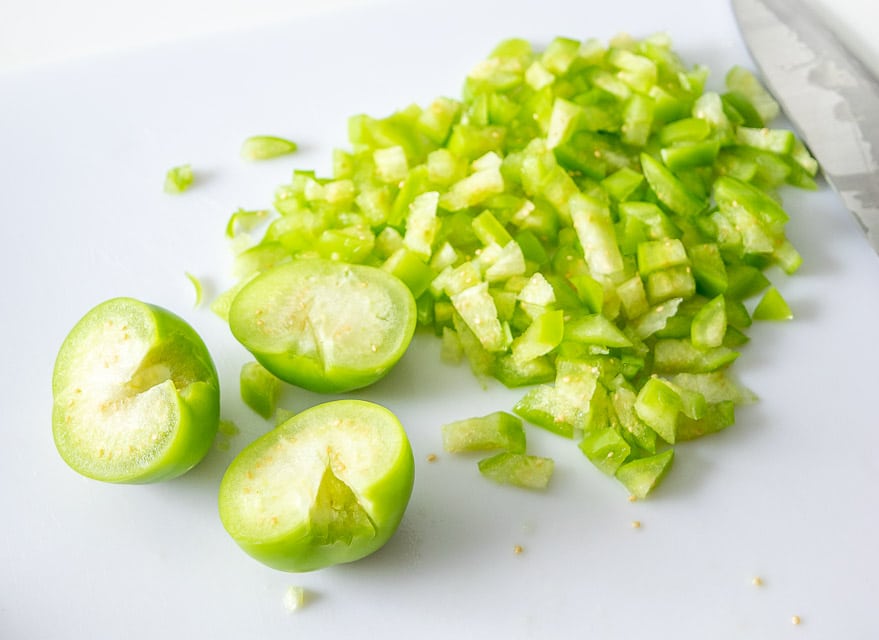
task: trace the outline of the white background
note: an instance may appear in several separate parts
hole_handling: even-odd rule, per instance
[[[385,0],[58,0],[3,0],[0,4],[0,69],[65,60],[85,55],[122,51],[206,34],[235,32],[321,13],[331,13],[353,7],[387,5]],[[869,60],[879,60],[879,45],[875,36],[875,18],[877,11],[874,0],[814,0],[813,4],[823,11],[828,21],[852,39],[855,49],[866,52]],[[405,4],[431,6],[426,0],[405,0]],[[644,1],[643,6],[648,7],[655,3]],[[595,4],[595,10],[600,11],[603,5]]]
[[[14,66],[57,61],[98,53],[116,52],[142,46],[159,44],[199,35],[234,32],[315,14],[331,12],[349,7],[380,4],[374,0],[73,0],[4,0],[0,5],[0,66]]]
[[[0,213],[3,223],[0,378],[0,631],[2,640],[105,638],[421,638],[772,639],[874,639],[879,570],[877,499],[879,261],[833,193],[785,192],[790,237],[806,260],[795,277],[772,276],[797,315],[792,323],[758,325],[736,367],[762,401],[740,411],[734,428],[679,448],[672,473],[649,500],[629,504],[622,488],[593,469],[573,444],[536,429],[528,430],[531,451],[556,458],[557,474],[545,496],[493,486],[478,477],[474,459],[441,455],[439,427],[443,422],[511,407],[520,394],[478,387],[466,368],[439,365],[437,341],[421,335],[387,380],[356,395],[389,405],[408,429],[416,456],[416,488],[400,532],[382,551],[362,562],[302,576],[265,568],[239,551],[218,522],[215,502],[218,481],[235,452],[268,428],[237,398],[237,373],[248,356],[207,308],[195,308],[186,270],[204,279],[210,297],[230,283],[224,225],[235,207],[264,207],[293,168],[328,169],[331,148],[345,144],[345,117],[358,112],[379,115],[444,94],[456,96],[465,73],[502,38],[517,35],[544,42],[556,34],[607,38],[624,29],[638,35],[666,30],[689,61],[709,64],[715,85],[731,64],[751,65],[725,2],[600,2],[455,0],[434,3],[310,2],[13,2],[0,0]],[[185,317],[203,335],[217,362],[223,385],[223,414],[242,428],[228,452],[216,447],[196,469],[176,481],[145,487],[108,486],[78,477],[60,461],[51,440],[51,372],[57,348],[75,321],[97,301],[125,294],[167,306]],[[244,136],[269,132],[298,140],[300,153],[253,166],[236,155]],[[879,16],[871,3],[839,0],[834,17],[862,44]],[[166,168],[191,161],[198,182],[178,198],[161,193]],[[303,585],[310,595],[306,608],[291,616],[281,602],[289,585]],[[283,403],[296,411],[323,399],[290,389]]]

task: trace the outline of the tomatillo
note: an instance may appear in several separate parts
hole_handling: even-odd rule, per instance
[[[82,475],[102,481],[118,483],[142,483],[160,481],[181,475],[196,465],[209,450],[218,429],[219,415],[219,385],[216,369],[206,346],[194,329],[181,318],[166,309],[129,298],[113,298],[94,307],[75,325],[62,344],[56,359],[53,376],[53,435],[58,452],[68,465]]]
[[[319,404],[290,418],[246,447],[233,461],[225,473],[219,489],[219,514],[225,529],[243,550],[268,566],[285,571],[305,572],[360,559],[381,548],[396,531],[408,504],[414,481],[414,460],[406,433],[395,415],[380,405],[361,400],[347,399]]]
[[[377,267],[350,264],[316,258],[294,260],[269,269],[248,282],[234,298],[229,311],[229,322],[232,333],[268,371],[286,382],[317,392],[329,393],[349,391],[367,386],[382,378],[404,354],[413,337],[417,320],[415,299],[409,289],[395,276]]]

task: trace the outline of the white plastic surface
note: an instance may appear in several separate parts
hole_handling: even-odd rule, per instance
[[[522,36],[543,44],[556,35],[608,38],[623,29],[637,36],[666,30],[686,60],[708,64],[716,88],[731,64],[751,65],[725,2],[459,2],[389,5],[332,12],[251,31],[218,35],[115,55],[0,74],[0,210],[3,219],[0,402],[0,639],[40,638],[493,638],[810,639],[875,637],[874,609],[879,591],[878,515],[879,262],[834,194],[785,191],[790,237],[806,259],[799,274],[772,276],[797,316],[791,323],[756,325],[735,370],[762,401],[739,411],[737,425],[720,434],[679,446],[674,469],[650,499],[630,504],[623,488],[590,466],[573,443],[533,428],[528,431],[530,450],[556,458],[557,473],[546,495],[498,487],[477,476],[476,459],[442,454],[440,424],[511,407],[520,393],[478,386],[467,368],[440,364],[438,340],[420,335],[397,369],[375,387],[351,395],[381,402],[396,412],[409,431],[417,462],[415,493],[400,532],[383,550],[363,562],[299,576],[276,572],[247,557],[226,535],[217,516],[215,491],[231,456],[269,427],[238,400],[237,371],[250,357],[206,307],[193,309],[194,292],[184,272],[201,277],[211,297],[232,282],[223,227],[236,207],[266,207],[294,167],[329,172],[331,148],[346,145],[346,117],[360,111],[378,116],[439,95],[457,95],[465,73],[503,37]],[[53,447],[50,424],[52,367],[58,347],[75,321],[97,302],[129,294],[183,314],[203,336],[215,357],[223,382],[223,414],[242,428],[227,451],[216,447],[191,474],[158,486],[110,486],[81,478],[65,466]],[[237,154],[242,139],[257,132],[287,136],[300,142],[299,154],[265,163],[244,163]],[[196,183],[181,197],[162,193],[165,170],[188,161],[196,170]],[[297,411],[325,398],[290,389],[284,404]],[[289,586],[305,587],[305,603],[293,614],[283,603]]]

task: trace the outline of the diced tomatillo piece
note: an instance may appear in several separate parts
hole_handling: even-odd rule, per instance
[[[677,441],[684,441],[691,440],[704,435],[720,431],[733,424],[735,417],[735,403],[728,400],[708,405],[705,414],[697,420],[681,414],[677,430]]]
[[[589,433],[581,440],[579,447],[586,457],[599,469],[607,475],[614,476],[619,468],[631,454],[631,447],[625,439],[615,428],[609,427]]]
[[[164,186],[164,192],[171,194],[177,194],[181,193],[189,188],[193,182],[194,178],[194,174],[191,165],[187,164],[173,167],[167,171]]]
[[[703,350],[696,347],[689,340],[671,339],[663,339],[656,342],[654,346],[654,367],[657,372],[668,373],[707,373],[721,368],[729,364],[739,356],[738,352],[723,346]]]
[[[183,319],[164,309],[129,298],[115,298],[95,306],[74,326],[59,350],[53,374],[53,434],[57,449],[67,464],[82,475],[102,481],[121,483],[144,483],[168,479],[183,474],[197,464],[209,450],[217,432],[219,419],[219,385],[214,364],[203,341]]]
[[[641,161],[641,167],[647,181],[659,200],[672,211],[684,217],[692,217],[700,214],[707,207],[707,202],[694,194],[662,163],[646,153],[642,153],[640,157]]]
[[[281,391],[281,381],[258,362],[248,362],[243,365],[240,374],[240,394],[245,404],[264,418],[269,420],[275,412]]]
[[[774,287],[770,287],[766,292],[754,309],[753,316],[754,320],[767,320],[778,321],[789,320],[793,318],[793,313],[785,300],[779,291]]]
[[[662,452],[646,457],[633,460],[622,465],[616,471],[616,477],[628,490],[633,497],[640,499],[645,498],[659,483],[671,467],[674,455],[674,449],[668,449]]]
[[[280,265],[260,274],[243,287],[233,300],[229,312],[229,323],[233,334],[265,368],[284,381],[318,392],[340,392],[364,387],[382,378],[404,354],[413,336],[416,322],[416,305],[410,290],[397,278],[380,268],[315,259],[301,259]]]
[[[254,160],[263,160],[277,157],[295,152],[298,148],[295,142],[275,136],[258,135],[247,138],[242,144],[241,154],[245,159]]]
[[[694,346],[701,349],[708,349],[721,346],[727,330],[726,305],[724,297],[720,295],[706,303],[694,316],[691,327],[691,340]]]
[[[522,453],[504,452],[482,460],[478,464],[479,471],[484,476],[501,484],[508,484],[523,488],[543,490],[548,486],[554,469],[554,461],[550,458],[535,456]]]
[[[674,388],[665,381],[657,377],[651,377],[641,388],[634,403],[634,408],[637,416],[669,444],[675,444],[676,436],[678,417],[682,409],[681,398]]]
[[[383,406],[360,400],[339,400],[318,405],[299,413],[250,444],[233,461],[223,477],[219,491],[219,512],[224,528],[243,550],[268,566],[285,571],[309,571],[358,560],[380,549],[396,531],[408,504],[414,482],[414,461],[408,438],[398,419]]]
[[[505,412],[495,412],[485,416],[466,419],[445,424],[442,428],[443,446],[447,452],[455,453],[469,451],[482,451],[500,449],[515,453],[524,453],[526,444],[525,433],[520,419]]]

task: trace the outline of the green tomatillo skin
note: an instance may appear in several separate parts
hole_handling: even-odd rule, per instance
[[[233,461],[225,473],[219,489],[219,512],[222,523],[230,535],[245,552],[268,566],[284,571],[303,572],[358,560],[375,552],[389,540],[398,527],[409,501],[414,481],[414,461],[409,441],[399,420],[386,408],[370,402],[352,399],[326,402],[295,415],[249,445]]]
[[[53,436],[58,451],[67,464],[80,474],[98,480],[117,483],[146,483],[169,479],[183,474],[200,462],[210,448],[217,431],[219,418],[219,386],[216,369],[204,342],[190,325],[168,310],[130,298],[113,298],[94,307],[72,329],[59,350],[53,373]]]
[[[286,382],[317,392],[328,393],[349,391],[367,386],[382,378],[404,354],[414,334],[417,318],[415,301],[409,289],[398,278],[379,268],[320,259],[299,259],[272,268],[255,277],[233,299],[229,313],[229,322],[232,333],[268,371]]]

